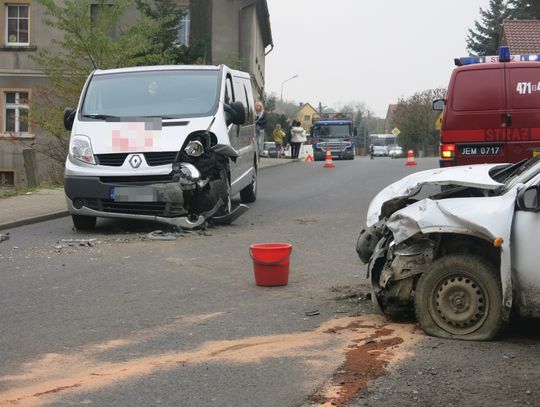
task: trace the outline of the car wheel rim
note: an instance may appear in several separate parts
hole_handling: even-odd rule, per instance
[[[441,279],[435,286],[431,294],[429,308],[434,320],[439,327],[452,334],[461,335],[467,334],[475,331],[482,326],[487,318],[489,311],[489,300],[486,289],[478,282],[468,276],[460,275],[455,275]]]

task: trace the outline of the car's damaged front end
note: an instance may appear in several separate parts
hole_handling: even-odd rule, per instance
[[[431,269],[435,261],[451,253],[471,254],[488,260],[500,271],[507,313],[511,306],[510,258],[509,241],[515,194],[500,195],[495,191],[503,185],[490,176],[500,168],[496,164],[431,170],[413,174],[387,187],[374,198],[368,212],[368,228],[362,231],[358,239],[356,249],[361,260],[367,264],[373,292],[372,296],[375,306],[384,313],[391,316],[408,314],[414,312],[415,289],[420,276]],[[434,189],[426,198],[415,198],[423,188]]]

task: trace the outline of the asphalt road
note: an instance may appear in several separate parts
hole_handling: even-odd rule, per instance
[[[405,160],[361,159],[336,163],[336,169],[323,169],[323,163],[294,163],[265,169],[260,173],[258,201],[234,225],[217,227],[198,234],[186,234],[173,241],[151,241],[147,235],[163,225],[99,220],[97,231],[87,234],[73,231],[68,217],[11,230],[11,239],[0,243],[0,405],[191,406],[260,406],[351,405],[481,405],[486,395],[497,394],[496,405],[538,402],[539,333],[521,329],[491,344],[471,344],[427,338],[410,322],[391,324],[372,314],[364,268],[353,249],[371,199],[380,188],[410,172],[437,166],[436,159],[417,160],[417,167],[405,167]],[[259,287],[254,284],[252,261],[247,250],[252,243],[287,242],[293,246],[289,284],[283,287]],[[460,385],[472,390],[474,404],[459,403],[464,400]],[[437,391],[439,386],[452,393],[447,397]],[[491,373],[501,374],[501,381],[494,380]]]

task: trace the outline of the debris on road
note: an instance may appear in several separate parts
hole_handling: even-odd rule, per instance
[[[0,234],[0,242],[2,242],[9,239],[10,237],[9,231],[8,233],[4,234]]]
[[[87,239],[63,239],[57,242],[54,248],[57,253],[60,253],[63,249],[67,248],[82,247],[89,247],[91,248],[102,242],[100,242],[95,238],[91,238]]]
[[[306,311],[305,314],[307,316],[313,316],[320,315],[320,311],[318,310],[315,310],[311,311]]]
[[[147,238],[151,240],[169,241],[173,241],[176,240],[184,234],[181,232],[165,232],[162,230],[156,230],[149,233],[148,232]]]

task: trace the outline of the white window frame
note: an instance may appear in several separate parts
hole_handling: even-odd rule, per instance
[[[20,93],[27,93],[29,100],[30,94],[29,90],[5,90],[3,92],[3,133],[6,134],[16,133],[17,134],[30,134],[30,124],[28,123],[27,127],[27,131],[21,132],[20,129],[20,109],[27,109],[27,117],[29,117],[29,105],[28,101],[25,103],[20,103]],[[7,109],[15,109],[15,131],[7,130]],[[15,103],[7,103],[7,95],[11,93],[15,93]]]
[[[13,47],[22,46],[30,46],[30,3],[6,3],[4,11],[4,20],[5,30],[4,34],[5,38],[5,46],[15,46]],[[11,42],[9,40],[8,28],[9,26],[8,21],[13,18],[9,16],[9,7],[27,7],[27,17],[23,18],[19,17],[20,16],[16,17],[17,21],[17,35],[19,35],[19,21],[22,19],[26,19],[28,23],[28,42],[19,42],[21,41]]]
[[[185,13],[180,22],[180,26],[178,28],[177,46],[189,46],[190,30],[190,26],[191,20],[189,7],[182,7]]]

